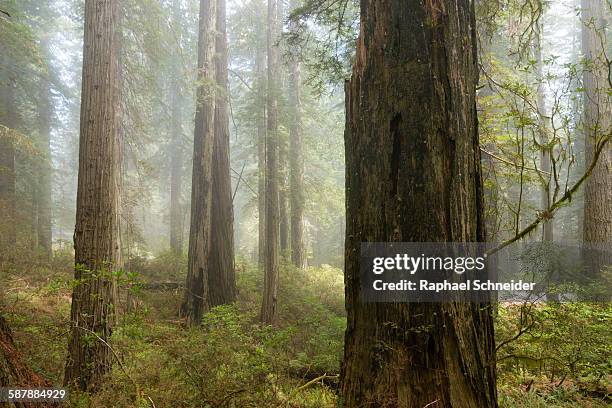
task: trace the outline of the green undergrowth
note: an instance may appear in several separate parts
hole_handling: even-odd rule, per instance
[[[182,289],[148,290],[128,282],[131,289],[128,303],[127,288],[123,288],[120,306],[124,312],[114,330],[111,342],[116,357],[114,369],[96,395],[72,393],[69,407],[129,408],[144,407],[180,407],[225,408],[258,407],[330,408],[335,406],[345,324],[342,270],[327,266],[299,270],[289,265],[281,266],[277,321],[274,327],[261,326],[258,319],[263,281],[262,273],[245,261],[237,264],[238,300],[233,304],[214,308],[205,315],[200,328],[188,330],[177,316],[182,297]],[[575,407],[610,407],[611,343],[610,306],[576,304],[530,306],[513,305],[500,307],[496,316],[496,336],[498,344],[498,388],[501,408]],[[14,337],[27,363],[57,385],[61,384],[68,337],[72,267],[71,256],[58,254],[50,266],[31,265],[12,269],[0,278],[5,295],[0,304],[14,331]],[[181,282],[184,278],[184,261],[167,254],[153,260],[132,262],[138,272],[134,282]]]

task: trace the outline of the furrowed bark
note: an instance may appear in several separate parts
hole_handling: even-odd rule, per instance
[[[76,223],[74,236],[75,254],[75,286],[72,297],[71,320],[71,331],[64,383],[84,390],[95,391],[112,368],[112,355],[107,343],[112,333],[115,311],[116,283],[112,273],[121,268],[119,217],[120,212],[121,144],[118,119],[119,109],[119,4],[113,0],[94,1],[86,0],[85,7],[84,45],[80,127],[79,162]]]
[[[587,167],[593,160],[597,146],[602,143],[604,135],[609,134],[611,127],[610,116],[612,112],[612,105],[610,99],[609,67],[605,58],[604,50],[606,35],[606,23],[603,19],[605,3],[601,0],[582,0],[582,45],[584,58],[588,61],[590,68],[585,69],[583,74],[584,98],[584,112],[585,158]],[[583,239],[584,243],[608,244],[612,243],[612,144],[608,142],[601,151],[590,176],[585,183],[583,231]],[[612,256],[610,251],[603,251],[596,254],[592,253],[586,260],[594,279],[600,278],[600,273],[604,266],[612,264]]]
[[[268,62],[267,79],[267,122],[266,145],[266,215],[265,219],[266,225],[264,287],[263,299],[261,311],[261,321],[265,324],[272,324],[276,318],[279,269],[280,224],[279,193],[279,170],[278,166],[279,152],[278,127],[278,94],[277,81],[279,76],[277,38],[276,40],[277,9],[276,0],[268,0],[268,20],[267,43]]]
[[[347,207],[345,270],[347,325],[341,377],[341,405],[346,408],[365,407],[421,407],[470,408],[497,407],[493,329],[490,305],[463,303],[362,303],[360,296],[359,254],[361,242],[465,242],[485,240],[480,159],[475,100],[475,92],[478,75],[473,2],[468,0],[441,0],[420,2],[363,0],[361,4],[361,29],[352,77],[346,88],[346,128],[345,132]]]
[[[208,279],[210,242],[211,234],[212,165],[213,149],[215,137],[215,128],[214,124],[216,95],[215,60],[214,62],[215,45],[216,0],[200,0],[198,52],[198,81],[194,137],[190,231],[189,238],[188,271],[186,282],[185,297],[181,313],[186,317],[188,325],[196,326],[201,323],[202,315],[210,306],[208,295],[209,285]]]
[[[213,156],[212,187],[213,191],[212,204],[211,244],[209,278],[209,297],[211,306],[232,303],[236,296],[234,258],[233,204],[230,171],[230,153],[228,103],[229,93],[228,84],[226,16],[226,0],[217,0],[216,31],[216,79],[218,90],[215,111],[215,138]]]

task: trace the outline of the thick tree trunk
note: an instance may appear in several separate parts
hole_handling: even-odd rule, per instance
[[[278,92],[277,81],[279,76],[278,57],[278,49],[276,43],[277,9],[276,0],[268,0],[268,20],[267,43],[268,63],[267,76],[267,123],[266,146],[266,215],[265,219],[266,225],[265,255],[264,289],[261,313],[261,321],[266,324],[272,324],[276,318],[279,269],[279,236],[280,232],[279,189],[279,173],[278,164],[279,152],[278,119]]]
[[[419,2],[363,0],[361,4],[361,28],[352,80],[347,84],[345,145],[346,155],[347,222],[345,260],[346,305],[348,318],[341,378],[342,407],[420,407],[473,408],[496,407],[495,360],[492,317],[489,305],[462,303],[362,303],[360,291],[360,243],[397,241],[412,242],[464,242],[485,240],[475,94],[478,75],[473,1],[453,0]]]
[[[178,255],[182,253],[183,247],[183,218],[181,201],[182,187],[183,160],[181,147],[182,143],[182,99],[180,85],[180,75],[179,56],[175,55],[175,60],[172,64],[171,93],[171,132],[172,138],[171,142],[170,163],[170,247],[173,252]],[[181,28],[181,15],[178,0],[174,0],[173,5],[173,24],[175,33],[179,33]]]
[[[44,388],[50,386],[49,382],[44,379],[32,371],[28,366],[23,363],[23,357],[16,348],[13,339],[11,331],[2,315],[0,313],[0,387],[27,388]],[[11,408],[45,408],[59,406],[55,403],[31,402],[25,402],[23,403],[6,403],[6,405],[1,405]]]
[[[15,184],[15,147],[12,139],[9,135],[7,129],[0,129],[0,226],[3,232],[0,236],[0,254],[4,252],[10,254],[15,246],[16,242],[16,207]],[[15,94],[15,88],[16,84],[13,76],[9,76],[0,83],[0,124],[11,130],[15,130],[17,123],[17,118]],[[3,65],[8,63],[5,56],[0,55],[0,61]],[[4,47],[0,46],[0,52],[4,50]]]
[[[194,138],[190,229],[189,242],[188,267],[185,295],[185,299],[182,309],[183,314],[191,326],[199,325],[203,314],[210,306],[208,296],[209,285],[208,278],[210,244],[211,234],[212,162],[215,135],[214,119],[215,115],[215,75],[215,36],[216,0],[200,0],[198,52],[198,82]]]
[[[297,54],[295,52],[291,57],[290,67],[291,71],[291,102],[293,114],[290,130],[290,186],[291,220],[291,260],[293,264],[299,268],[305,267],[304,225],[303,224],[305,200],[304,195],[304,157],[301,94],[300,90],[301,84],[300,65]],[[297,30],[297,24],[292,21],[290,29],[293,31]]]
[[[118,119],[119,93],[119,6],[116,0],[86,0],[85,7],[84,43],[80,128],[79,164],[76,223],[74,236],[75,254],[75,279],[77,283],[73,291],[71,315],[71,333],[64,382],[84,390],[95,390],[112,367],[112,354],[107,343],[111,335],[114,318],[116,287],[112,272],[121,267],[119,219],[120,203],[120,178],[121,144]]]
[[[236,296],[234,256],[233,208],[230,169],[230,155],[228,101],[229,96],[228,81],[228,66],[226,20],[226,0],[217,0],[216,36],[216,78],[218,90],[215,111],[215,138],[213,156],[212,183],[212,203],[211,246],[209,276],[209,297],[211,306],[232,303]]]
[[[39,140],[39,148],[43,157],[39,160],[37,180],[37,236],[38,246],[46,259],[50,259],[52,255],[52,218],[51,214],[52,200],[52,170],[50,148],[52,107],[50,82],[49,78],[51,74],[50,55],[48,38],[41,39],[41,46],[47,65],[47,74],[41,78],[40,89],[40,96],[38,100],[38,118]]]
[[[584,113],[585,157],[587,167],[593,159],[595,148],[605,134],[610,132],[611,122],[610,118],[612,110],[609,91],[611,86],[609,80],[609,68],[606,62],[602,41],[606,38],[603,0],[582,0],[582,45],[584,58],[588,61],[591,68],[584,71],[583,84],[585,89],[584,102]],[[601,152],[596,165],[586,183],[584,201],[583,239],[585,243],[608,244],[612,243],[612,143],[608,143]],[[609,250],[598,255],[591,255],[588,260],[591,271],[598,276],[603,266],[612,264],[612,258]]]
[[[266,173],[266,113],[264,100],[265,96],[266,83],[264,39],[263,38],[257,46],[256,57],[257,97],[257,114],[256,119],[257,133],[258,165],[258,261],[259,269],[263,271],[265,268],[265,242],[266,238],[265,229],[266,195],[266,183],[265,179]]]

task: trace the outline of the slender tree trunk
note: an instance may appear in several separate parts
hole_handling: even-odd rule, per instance
[[[47,74],[41,78],[40,91],[40,96],[38,100],[38,114],[39,146],[43,157],[39,160],[37,180],[37,241],[42,253],[47,260],[51,258],[52,254],[52,217],[51,213],[52,201],[52,170],[50,148],[52,107],[50,82],[49,77],[51,73],[49,44],[47,38],[41,39],[41,45],[47,66]]]
[[[276,40],[277,26],[277,9],[276,0],[268,0],[268,21],[267,42],[268,64],[267,75],[267,123],[266,146],[266,218],[265,260],[264,291],[261,312],[261,321],[266,324],[272,324],[276,317],[279,268],[279,251],[280,217],[279,204],[279,176],[278,161],[279,153],[278,120],[278,92],[277,81],[279,76],[277,38]]]
[[[71,315],[71,330],[64,382],[84,390],[95,390],[112,366],[112,354],[107,343],[111,335],[114,318],[116,287],[112,272],[121,267],[121,249],[119,232],[121,147],[118,118],[119,108],[119,3],[114,0],[86,0],[85,6],[83,73],[81,104],[79,159],[76,224],[74,236],[75,254],[75,279],[77,283],[73,291]]]
[[[468,242],[485,240],[480,158],[475,100],[475,92],[478,75],[473,1],[451,0],[420,2],[363,0],[361,4],[361,29],[351,81],[347,85],[345,134],[347,207],[345,270],[347,325],[341,379],[342,407],[416,407],[475,408],[496,407],[495,360],[493,330],[490,305],[463,303],[362,303],[360,291],[360,242]]]
[[[291,103],[293,114],[290,130],[290,192],[291,214],[291,260],[293,264],[299,268],[303,268],[305,264],[304,227],[303,223],[305,199],[304,196],[304,157],[301,94],[300,90],[301,84],[300,65],[297,53],[295,51],[291,56],[290,67],[291,73],[290,77],[291,83]],[[290,29],[295,32],[297,29],[297,24],[292,21]],[[297,7],[298,3],[294,1],[294,6]]]
[[[213,238],[211,244],[209,279],[209,297],[211,306],[232,303],[236,298],[234,255],[233,208],[230,169],[230,155],[228,101],[229,96],[228,81],[228,66],[226,20],[226,0],[217,0],[216,33],[216,77],[218,92],[216,101],[215,118],[215,138],[213,156],[212,183],[212,215],[211,234]]]
[[[188,324],[194,326],[199,325],[203,314],[210,306],[208,296],[209,284],[208,280],[209,258],[211,231],[212,167],[213,148],[215,137],[214,119],[215,115],[215,77],[215,36],[216,0],[200,0],[198,52],[198,82],[194,139],[190,230],[189,241],[188,270],[184,303],[182,309],[183,314],[187,319]]]
[[[547,108],[545,99],[543,77],[542,36],[542,25],[539,21],[536,31],[535,44],[534,49],[538,81],[537,98],[537,104],[539,119],[539,138],[538,142],[540,145],[540,176],[544,178],[541,182],[540,197],[540,205],[542,211],[546,211],[551,205],[551,199],[550,184],[552,180],[550,175],[551,169],[551,153],[549,133],[549,125],[547,115]],[[546,242],[552,242],[554,238],[553,233],[553,221],[552,218],[542,222],[543,233],[542,240]]]
[[[0,236],[0,253],[5,251],[10,255],[16,244],[16,206],[15,183],[15,147],[12,140],[6,129],[0,129],[0,226],[3,232]],[[17,126],[17,116],[15,94],[15,89],[16,83],[14,78],[9,74],[4,83],[0,83],[0,124],[11,130],[15,130]],[[0,55],[0,63],[4,65],[8,63],[6,57]],[[0,44],[0,51],[5,50]],[[7,68],[5,72],[10,72]]]
[[[264,102],[266,85],[266,71],[264,43],[264,39],[258,42],[256,56],[257,97],[257,116],[256,120],[257,132],[258,168],[258,261],[259,269],[263,271],[265,268],[265,244],[266,236],[265,232],[266,194],[266,116],[266,111]]]
[[[172,65],[171,91],[171,133],[172,137],[170,159],[170,248],[177,255],[182,253],[183,247],[183,218],[181,201],[182,187],[183,160],[181,147],[182,143],[182,101],[180,85],[180,78],[181,76],[178,55],[175,55]],[[180,4],[178,0],[173,0],[173,25],[175,33],[180,37],[181,23]]]
[[[290,232],[290,214],[289,207],[290,191],[288,175],[289,165],[289,148],[287,138],[283,137],[278,132],[279,154],[279,162],[278,166],[279,170],[279,202],[280,230],[279,234],[280,240],[280,252],[283,257],[289,258],[291,249],[290,245],[291,241]],[[279,41],[282,35],[282,30],[284,18],[284,5],[282,0],[277,0],[277,9],[276,23],[274,35],[275,41]],[[284,70],[279,66],[278,70],[279,76],[276,80],[276,87],[278,91],[277,100],[281,95],[280,90],[285,88],[285,83]]]
[[[611,122],[610,116],[612,112],[609,91],[612,86],[609,81],[609,69],[604,55],[606,34],[604,16],[604,5],[603,0],[582,0],[582,45],[584,58],[588,61],[591,68],[584,71],[583,84],[585,89],[584,100],[584,112],[583,117],[585,141],[585,157],[587,165],[592,161],[595,149],[605,134],[610,132]],[[612,240],[612,143],[608,143],[600,155],[597,163],[585,185],[583,232],[583,239],[585,243],[606,244],[608,249]],[[598,254],[592,253],[587,260],[591,271],[598,276],[603,266],[612,264],[612,257],[609,250]]]

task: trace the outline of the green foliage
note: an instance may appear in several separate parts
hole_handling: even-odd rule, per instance
[[[511,305],[499,308],[496,323],[496,335],[499,346],[498,355],[498,367],[502,384],[510,384],[535,382],[544,384],[553,392],[561,392],[566,384],[587,395],[591,393],[606,395],[612,371],[612,348],[610,341],[612,337],[612,308],[611,304],[573,303],[550,303],[546,304],[526,305]]]

